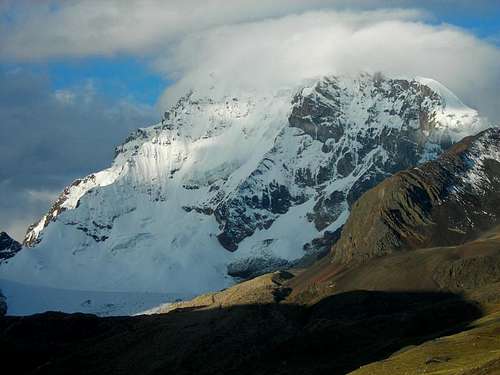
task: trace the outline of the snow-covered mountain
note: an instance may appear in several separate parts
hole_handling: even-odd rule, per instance
[[[327,77],[268,95],[251,93],[223,97],[188,93],[166,112],[161,123],[135,132],[118,148],[112,167],[76,181],[63,192],[46,215],[28,231],[23,250],[0,266],[0,278],[46,287],[117,292],[201,293],[226,287],[234,282],[234,277],[243,277],[285,266],[303,257],[329,248],[349,215],[350,207],[361,194],[389,175],[435,157],[451,144],[485,127],[477,112],[467,107],[445,87],[430,79],[392,79],[379,75],[362,74],[354,77]]]

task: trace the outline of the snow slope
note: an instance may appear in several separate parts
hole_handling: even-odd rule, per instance
[[[227,287],[237,279],[291,264],[305,255],[323,251],[331,245],[348,216],[351,204],[365,191],[392,173],[436,157],[445,148],[465,135],[476,133],[485,126],[476,112],[462,104],[450,91],[435,81],[421,78],[410,80],[385,78],[381,75],[363,75],[352,77],[328,77],[270,94],[248,93],[223,97],[199,95],[193,90],[166,112],[161,124],[135,131],[116,151],[116,157],[110,168],[76,181],[64,191],[46,215],[28,231],[23,250],[0,266],[0,278],[49,288],[115,292],[197,294]]]

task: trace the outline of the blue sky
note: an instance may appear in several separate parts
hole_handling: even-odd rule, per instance
[[[115,98],[124,98],[154,106],[157,99],[168,85],[169,81],[160,74],[154,72],[146,62],[131,56],[126,57],[100,57],[68,59],[38,63],[15,63],[1,64],[1,70],[6,71],[21,69],[36,74],[48,76],[50,83],[50,87],[55,90],[62,90],[80,86],[86,82],[91,81],[99,92],[107,96]]]
[[[498,45],[500,45],[500,1],[491,0],[492,3],[497,5],[483,11],[473,12],[468,12],[465,10],[435,15],[436,18],[435,23],[448,23],[466,29],[481,38],[489,40],[494,42]]]
[[[389,74],[430,76],[444,83],[467,103],[495,121],[500,121],[498,90],[500,83],[500,0],[294,0],[257,1],[253,0],[189,0],[181,1],[139,0],[104,0],[68,1],[2,0],[0,4],[0,148],[0,230],[7,230],[20,240],[27,226],[45,212],[56,195],[74,179],[108,166],[112,162],[114,148],[134,129],[157,123],[165,107],[190,88],[202,89],[215,84],[223,90],[271,89],[317,75],[365,70],[381,70]]]
[[[168,84],[168,80],[164,79],[161,74],[155,74],[148,66],[147,62],[138,59],[133,57],[120,57],[116,58],[98,58],[80,59],[76,61],[61,61],[48,63],[46,67],[54,89],[63,89],[76,86],[87,80],[92,80],[97,86],[97,90],[106,95],[117,98],[129,98],[133,100],[151,105],[155,104],[158,98]]]

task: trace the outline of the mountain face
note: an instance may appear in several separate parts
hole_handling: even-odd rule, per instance
[[[14,256],[17,252],[21,250],[22,246],[21,244],[13,239],[5,232],[0,232],[0,264],[5,260],[10,258]]]
[[[116,151],[116,156],[110,168],[76,181],[63,192],[46,215],[27,232],[23,250],[0,268],[0,277],[30,284],[88,290],[177,292],[198,293],[222,288],[234,283],[233,277],[245,277],[287,266],[305,256],[323,252],[337,239],[355,201],[366,191],[393,173],[435,158],[453,143],[467,135],[477,133],[483,126],[476,112],[462,104],[452,93],[435,81],[421,78],[410,80],[363,74],[355,77],[328,77],[269,95],[243,94],[236,96],[212,97],[190,92],[167,111],[161,124],[135,131]]]
[[[475,136],[469,137],[458,143],[436,160],[394,175],[363,195],[354,206],[340,239],[333,248],[334,260],[344,263],[363,261],[370,258],[407,250],[440,246],[459,245],[475,239],[480,235],[500,224],[500,142],[500,128],[491,128]]]

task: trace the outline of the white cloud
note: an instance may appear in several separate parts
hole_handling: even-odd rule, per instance
[[[362,10],[416,8],[428,10],[429,16],[433,11],[446,12],[467,12],[471,14],[491,8],[491,0],[476,0],[472,3],[468,0],[354,0],[275,0],[271,1],[237,0],[89,0],[82,1],[72,0],[1,0],[0,5],[0,55],[5,59],[36,60],[57,57],[82,57],[92,55],[112,55],[122,53],[154,53],[163,50],[166,44],[182,39],[186,35],[221,26],[269,19],[316,10],[337,10],[347,9]]]
[[[368,29],[387,22],[398,20],[412,20],[422,16],[418,11],[398,11],[346,12],[312,12],[256,22],[221,27],[186,37],[163,58],[158,58],[155,63],[156,68],[179,79],[178,88],[174,87],[172,93],[201,85],[218,85],[223,91],[235,88],[267,88],[296,83],[302,79],[332,73],[341,73],[358,70],[361,64],[352,65],[352,60],[357,59],[355,50],[361,46],[354,44],[356,37]],[[212,78],[207,82],[208,77]]]
[[[432,13],[483,15],[495,8],[489,0],[443,0],[285,0],[264,1],[246,0],[158,0],[14,1],[3,1],[0,10],[0,55],[2,61],[44,61],[48,59],[120,55],[125,54],[142,57],[153,67],[178,82],[164,96],[161,103],[168,103],[186,88],[216,85],[222,90],[283,85],[300,79],[324,74],[381,70],[390,75],[428,76],[439,80],[456,92],[468,103],[496,120],[500,119],[496,91],[500,82],[499,49],[495,44],[479,40],[466,31],[447,25],[429,24],[439,18]]]
[[[465,31],[449,25],[431,25],[424,22],[420,13],[398,10],[389,11],[345,12],[328,11],[312,12],[273,19],[221,27],[190,35],[173,47],[169,54],[155,61],[156,68],[178,79],[175,85],[167,89],[161,102],[164,107],[189,88],[202,89],[216,85],[220,92],[229,93],[234,90],[268,89],[297,83],[304,79],[322,75],[380,71],[397,76],[425,76],[437,79],[452,89],[469,104],[479,109],[486,115],[498,121],[500,117],[497,88],[500,83],[500,49],[473,36]]]
[[[54,98],[64,104],[69,104],[74,103],[74,102],[76,95],[70,90],[56,90],[54,93]]]
[[[4,23],[0,45],[0,52],[5,57],[13,59],[34,60],[55,57],[101,55],[112,55],[118,53],[129,53],[154,52],[155,48],[162,49],[165,45],[187,34],[220,25],[229,24],[283,15],[310,9],[320,8],[339,2],[330,0],[283,0],[265,1],[243,0],[232,1],[220,0],[174,0],[170,1],[160,0],[89,0],[85,1],[11,1],[4,4],[0,11],[10,21]]]

